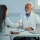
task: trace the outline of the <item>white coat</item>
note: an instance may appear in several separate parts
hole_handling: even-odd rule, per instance
[[[30,18],[29,16],[28,21],[24,12],[20,17],[20,20],[18,22],[22,23],[22,25],[24,29],[28,27],[32,27],[35,31],[36,27],[37,26],[35,25],[40,23],[40,19],[38,15],[32,12],[30,14]]]

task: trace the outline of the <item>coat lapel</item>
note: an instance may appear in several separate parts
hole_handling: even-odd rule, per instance
[[[28,21],[25,15],[24,17],[25,21],[29,23],[32,19],[33,18],[32,15],[33,17],[33,12],[31,12],[30,17],[29,16]]]

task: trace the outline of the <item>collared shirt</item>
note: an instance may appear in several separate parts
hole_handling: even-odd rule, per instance
[[[30,14],[26,14],[26,13],[25,11],[25,15],[27,19],[28,20],[31,14],[31,11]]]
[[[27,21],[29,19],[30,15],[31,14],[27,15],[26,14]]]

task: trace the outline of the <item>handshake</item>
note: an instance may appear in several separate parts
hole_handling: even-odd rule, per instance
[[[32,27],[28,27],[23,30],[25,30],[29,31],[34,30]],[[18,22],[18,24],[17,22],[18,28],[22,27],[22,23]],[[11,34],[19,34],[19,32],[11,31]]]
[[[22,23],[18,22],[18,27],[19,29],[22,25]]]

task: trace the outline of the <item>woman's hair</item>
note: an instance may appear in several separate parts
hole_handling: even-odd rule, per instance
[[[2,29],[2,25],[3,19],[4,21],[6,16],[7,6],[6,5],[0,5],[0,32]]]

